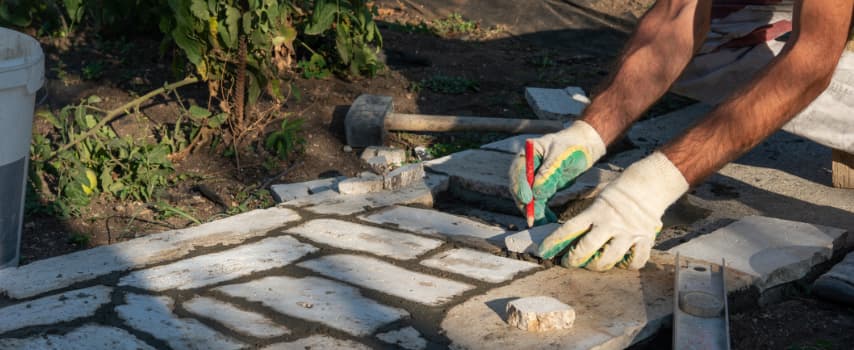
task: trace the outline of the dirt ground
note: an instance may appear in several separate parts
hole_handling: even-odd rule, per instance
[[[263,184],[296,182],[338,175],[352,176],[366,169],[358,157],[358,150],[348,151],[344,143],[343,116],[351,101],[364,92],[392,96],[398,112],[534,118],[524,99],[524,86],[551,87],[580,86],[590,93],[610,73],[610,65],[628,34],[619,28],[581,33],[598,48],[592,52],[585,41],[562,42],[558,45],[542,45],[553,33],[512,34],[512,28],[483,24],[474,31],[441,37],[418,29],[420,24],[439,19],[410,5],[411,1],[385,1],[378,18],[384,41],[383,55],[387,68],[374,78],[349,81],[334,77],[316,81],[293,76],[302,98],[288,101],[283,111],[305,122],[301,135],[306,141],[304,150],[297,158],[271,164],[263,154],[243,158],[239,168],[234,159],[208,149],[197,150],[175,164],[177,174],[189,174],[157,195],[158,199],[180,208],[204,222],[243,210],[269,206],[273,203],[269,193],[254,191]],[[47,96],[38,108],[55,110],[93,94],[103,98],[102,108],[112,108],[179,77],[172,76],[168,61],[159,54],[159,41],[148,37],[104,38],[83,31],[67,39],[41,38],[47,57]],[[192,221],[178,216],[167,217],[153,210],[150,203],[122,201],[100,196],[79,216],[65,219],[43,214],[29,214],[25,219],[22,247],[22,264],[98,245],[109,244],[151,233],[192,225]],[[740,349],[847,349],[854,340],[854,310],[801,296],[776,305],[731,315],[733,347]],[[389,143],[396,147],[425,146],[442,153],[495,141],[508,135],[463,133],[445,134],[392,133]],[[128,115],[111,124],[118,134],[154,138],[153,128],[155,124],[173,122],[180,108],[174,99],[159,98],[143,106],[141,115]],[[590,2],[589,9],[611,22],[626,25],[638,18],[652,1],[613,1]],[[656,115],[688,105],[692,101],[669,94],[647,113]],[[442,77],[454,77],[468,85],[460,93],[431,89],[430,82]],[[207,99],[207,88],[200,84],[179,90],[184,99],[203,105]],[[94,62],[104,67],[101,75],[85,77],[82,70]],[[36,132],[49,130],[45,121],[36,119]],[[221,205],[212,200],[211,191],[224,200]],[[617,147],[628,148],[632,145],[622,143]]]

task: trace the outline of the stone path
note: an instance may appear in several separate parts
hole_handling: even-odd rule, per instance
[[[337,179],[279,188],[287,201],[277,207],[249,212],[192,228],[170,231],[31,263],[20,268],[0,270],[0,349],[345,349],[394,348],[414,350],[454,348],[468,349],[524,348],[619,349],[643,340],[658,332],[672,314],[673,254],[655,249],[650,263],[640,271],[615,270],[607,273],[557,267],[531,256],[536,243],[551,227],[520,233],[517,224],[503,226],[430,209],[441,192],[459,190],[454,195],[476,194],[500,203],[510,199],[497,164],[508,161],[512,151],[500,149],[467,151],[425,165],[428,176],[411,187],[345,196],[335,191]],[[727,281],[731,291],[750,289],[761,291],[805,277],[813,267],[850,248],[854,241],[845,230],[766,218],[751,217],[671,248],[688,258],[715,260],[708,248],[731,254]],[[506,324],[506,304],[520,297],[549,296],[573,307],[577,314],[572,329],[532,334]],[[576,194],[597,188],[596,180],[588,180]],[[595,178],[605,182],[613,176],[600,170]],[[479,209],[482,217],[499,217]]]

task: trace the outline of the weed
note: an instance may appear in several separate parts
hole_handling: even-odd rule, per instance
[[[387,25],[390,30],[407,33],[433,34],[435,34],[434,30],[426,23],[422,21],[416,24],[410,23],[402,23],[398,22],[392,23],[388,23]]]
[[[179,208],[171,205],[163,201],[159,201],[151,207],[158,213],[157,220],[165,220],[172,217],[179,216],[184,218],[196,224],[196,225],[200,225],[201,221],[186,211]]]
[[[95,80],[99,79],[103,76],[104,72],[104,67],[103,63],[99,62],[92,62],[94,63],[89,63],[85,65],[82,69],[82,76],[84,80]]]
[[[286,118],[282,120],[279,129],[268,134],[265,140],[265,146],[267,150],[273,153],[279,158],[284,160],[289,158],[292,153],[299,151],[306,141],[299,136],[303,122],[299,119],[290,119]]]
[[[464,34],[470,34],[474,32],[479,28],[479,24],[476,22],[464,19],[460,13],[451,13],[447,18],[432,21],[432,26],[435,34],[441,37],[445,37]]]
[[[470,91],[479,91],[478,83],[465,77],[451,76],[437,75],[421,82],[422,86],[427,88],[434,92],[445,94],[461,94]]]
[[[437,158],[445,156],[449,154],[469,149],[472,149],[480,147],[480,143],[475,142],[471,140],[463,140],[459,142],[449,143],[435,143],[429,147],[428,147],[427,151],[433,158]]]
[[[325,59],[321,55],[314,53],[308,61],[302,60],[298,62],[297,67],[300,68],[303,77],[307,79],[323,79],[328,77],[331,73],[327,66]]]
[[[78,247],[86,247],[89,245],[90,241],[90,236],[84,234],[78,233],[71,233],[68,238],[69,238],[69,243],[74,245]]]

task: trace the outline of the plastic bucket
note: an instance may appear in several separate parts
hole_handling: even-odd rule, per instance
[[[30,143],[36,91],[42,87],[44,82],[44,56],[38,41],[26,35],[9,29],[0,28],[0,269],[7,267],[17,266],[19,262],[21,232]]]

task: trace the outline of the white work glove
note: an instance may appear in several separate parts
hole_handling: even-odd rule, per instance
[[[534,217],[536,225],[552,222],[557,222],[557,216],[546,206],[549,199],[558,191],[571,185],[576,177],[591,167],[600,158],[606,153],[606,147],[597,131],[584,121],[575,121],[567,128],[558,132],[545,135],[531,140],[534,145],[534,159],[535,175],[533,187],[528,184],[526,174],[525,151],[519,153],[510,168],[510,189],[516,203],[525,216],[525,205],[533,199],[535,203],[535,210]]]
[[[561,259],[561,265],[565,266],[584,267],[591,270],[600,271],[607,270],[617,265],[631,269],[640,269],[646,264],[656,237],[662,226],[661,218],[666,209],[688,190],[688,184],[682,174],[664,154],[656,152],[630,166],[614,181],[607,185],[597,197],[589,208],[565,223],[546,238],[539,247],[539,256],[549,259],[561,253],[566,247],[570,246],[568,253]]]

